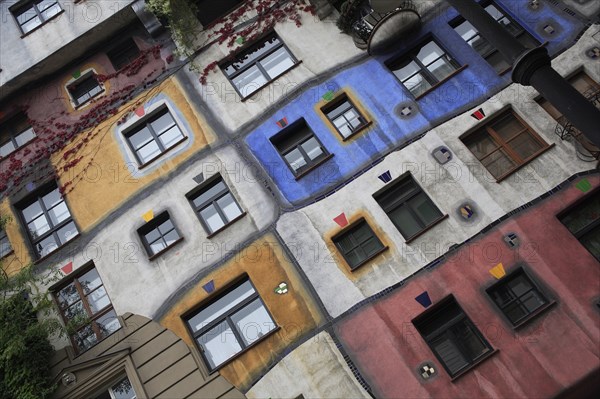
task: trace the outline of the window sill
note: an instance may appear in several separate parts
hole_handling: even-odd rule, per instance
[[[328,154],[318,162],[299,174],[294,176],[296,181],[297,181],[311,172],[333,157],[334,154]]]
[[[348,141],[371,126],[374,123],[371,121],[369,121],[364,124],[358,127],[353,133],[346,137],[343,137],[342,140],[343,141],[345,142]]]
[[[157,258],[165,253],[169,250],[174,247],[178,244],[184,240],[184,237],[181,237],[175,241],[170,245],[153,255],[148,257],[148,260],[151,261]]]
[[[22,39],[26,37],[32,33],[36,31],[42,27],[49,22],[53,20],[65,12],[65,11],[63,8],[62,10],[48,19],[46,20],[41,24],[30,31],[26,33],[24,33],[19,37]],[[21,28],[20,25],[19,28]]]
[[[526,318],[519,322],[515,325],[513,325],[513,330],[517,331],[518,330],[523,328],[539,316],[555,306],[558,303],[554,300],[549,302],[537,309],[532,313],[526,317]]]
[[[494,349],[489,352],[481,357],[465,369],[461,371],[457,374],[455,376],[451,377],[451,382],[453,383],[461,377],[463,376],[479,365],[493,356],[498,353],[499,353],[499,349]]]
[[[555,145],[556,144],[552,143],[547,146],[528,158],[520,165],[508,172],[502,175],[496,179],[496,183],[499,183],[518,171],[522,168],[541,155],[555,146]]]
[[[263,85],[257,89],[246,96],[242,97],[240,93],[241,101],[242,102],[244,102],[248,100],[257,93],[268,86],[273,82],[289,72],[290,71],[294,69],[301,64],[302,64],[302,60],[299,60],[293,65],[289,68],[273,78],[269,80]]]
[[[52,256],[60,250],[68,245],[82,235],[79,232],[78,234],[74,236],[74,237],[64,244],[56,248],[56,249],[33,262],[34,265],[37,265],[46,260]]]
[[[448,81],[468,67],[468,64],[465,64],[457,69],[449,75],[421,94],[415,97],[415,101],[422,99],[425,96],[436,89],[440,86]]]
[[[101,96],[105,93],[105,89],[103,88],[102,90],[92,97],[81,103],[77,104],[76,105],[73,101],[73,106],[74,110],[79,110],[87,106],[95,99]]]
[[[422,235],[424,234],[449,217],[447,213],[436,220],[419,232],[405,240],[405,244],[408,244],[412,242]]]
[[[209,239],[213,238],[216,235],[222,231],[226,229],[233,224],[244,217],[245,215],[246,217],[247,212],[244,212],[238,216],[225,225],[213,232],[206,236],[208,237],[205,238]]]
[[[180,140],[167,149],[163,152],[154,158],[150,160],[145,163],[141,164],[138,166],[138,170],[141,170],[147,167],[153,163],[157,160],[158,160],[166,154],[173,150],[175,148],[180,144],[188,139],[188,136],[186,136]]]
[[[389,248],[388,246],[384,246],[383,248],[366,259],[358,264],[352,268],[349,264],[348,266],[350,267],[350,271],[353,272],[360,268],[381,254],[387,251]]]

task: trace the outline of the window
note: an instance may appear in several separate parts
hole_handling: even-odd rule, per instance
[[[322,110],[342,137],[346,139],[367,125],[367,121],[366,120],[348,98],[345,94],[339,98],[326,105]]]
[[[24,3],[23,5],[13,9],[11,11],[16,19],[23,33],[25,34],[33,30],[48,21],[48,20],[62,11],[62,10],[57,0],[32,0]]]
[[[29,234],[30,240],[34,247],[37,257],[43,257],[53,252],[77,236],[79,233],[64,199],[55,183],[53,183],[37,191],[32,198],[31,198],[16,205],[20,211],[22,220]]]
[[[5,231],[2,229],[0,229],[0,259],[3,258],[13,252],[12,248]]]
[[[157,158],[164,153],[186,139],[186,137],[178,126],[167,107],[163,107],[143,121],[130,129],[126,130],[124,134],[131,149],[140,165],[144,165]]]
[[[332,239],[336,246],[350,266],[351,270],[354,270],[384,250],[384,246],[364,219],[361,219],[357,224],[336,235]]]
[[[600,90],[600,85],[583,71],[579,71],[567,79],[571,85],[586,97],[589,98],[595,95],[597,96]],[[536,100],[544,110],[550,114],[555,120],[559,120],[563,115],[551,104],[544,98],[541,97],[536,99]],[[596,102],[596,106],[600,107],[600,102]]]
[[[250,280],[245,280],[204,306],[186,321],[200,349],[203,357],[211,371],[216,369],[237,354],[256,343],[276,327],[272,318],[252,284]]]
[[[300,119],[292,124],[275,136],[270,139],[272,143],[283,158],[295,176],[298,177],[330,157],[330,155],[320,142],[306,123],[304,119]]]
[[[499,180],[534,158],[550,146],[530,128],[512,111],[508,110],[491,122],[460,139],[495,178]]]
[[[149,256],[152,257],[156,256],[177,243],[182,239],[178,231],[171,220],[168,212],[163,212],[137,230]]]
[[[137,397],[134,389],[130,381],[127,377],[125,377],[119,381],[103,392],[99,395],[94,398],[96,399],[136,399]]]
[[[468,369],[488,354],[492,352],[492,348],[465,313],[454,298],[451,296],[412,321],[414,325],[451,377],[455,377]]]
[[[297,62],[295,58],[277,35],[273,33],[259,41],[245,50],[233,56],[234,59],[221,64],[221,68],[226,76],[232,83],[242,98],[246,98],[294,66]]]
[[[487,40],[480,36],[477,30],[467,21],[461,17],[451,23],[455,31],[495,69],[499,73],[504,72],[512,67],[503,57],[497,49],[490,44]],[[533,48],[539,46],[540,43],[517,23],[501,11],[494,4],[490,4],[484,7],[488,13],[526,48]]]
[[[197,17],[201,24],[205,28],[211,25],[211,24],[227,14],[243,2],[245,0],[221,0],[217,1],[211,0],[193,0],[197,7]]]
[[[139,56],[140,52],[135,42],[131,37],[125,41],[121,43],[107,53],[107,55],[113,66],[116,71],[121,69],[133,61]]]
[[[454,60],[433,40],[429,40],[396,61],[388,62],[388,66],[394,74],[411,93],[416,97],[418,97],[426,92],[434,86],[444,80],[459,68],[459,64]]]
[[[383,192],[374,194],[374,198],[390,218],[396,227],[407,241],[419,235],[429,227],[435,224],[444,217],[441,212],[415,181],[410,174],[403,178],[400,178],[390,187],[385,188]]]
[[[600,191],[595,191],[582,202],[559,215],[560,220],[581,243],[596,259],[600,261]]]
[[[190,201],[202,224],[209,235],[214,234],[239,218],[244,214],[234,197],[221,177],[221,175],[200,186],[187,195],[188,200]]]
[[[36,137],[35,133],[27,120],[27,117],[23,114],[19,114],[0,124],[0,157],[6,157],[19,148],[22,147]]]
[[[57,290],[54,295],[59,307],[60,312],[69,332],[72,343],[78,353],[84,352],[121,327],[101,279],[96,269],[92,267],[78,277],[76,277],[65,286]]]
[[[68,86],[68,91],[75,105],[75,106],[79,106],[89,101],[94,97],[103,92],[103,89],[99,82],[94,74],[90,74],[83,77]]]
[[[528,319],[539,309],[548,303],[548,301],[541,291],[528,275],[521,268],[505,277],[491,287],[487,289],[487,292],[494,302],[515,327]]]

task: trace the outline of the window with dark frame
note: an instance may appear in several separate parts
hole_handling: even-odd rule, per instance
[[[259,40],[248,48],[238,53],[233,55],[233,59],[223,62],[220,66],[225,75],[233,85],[242,98],[245,98],[257,91],[297,64],[297,60],[281,40],[274,32],[264,38]]]
[[[330,154],[314,134],[303,118],[286,127],[282,132],[270,139],[271,142],[285,161],[288,166],[296,177],[324,161]]]
[[[150,221],[138,229],[138,233],[147,252],[150,257],[156,256],[180,241],[182,237],[173,223],[168,212],[165,211],[155,217]]]
[[[412,176],[409,174],[394,182],[382,192],[375,194],[374,198],[388,216],[404,238],[408,241],[439,221],[444,215],[416,182]]]
[[[208,27],[214,22],[225,16],[244,2],[246,0],[221,0],[217,1],[211,0],[193,0],[193,2],[197,8],[196,16],[204,28]]]
[[[346,95],[344,94],[323,107],[322,108],[323,113],[327,116],[328,120],[334,125],[336,129],[343,139],[346,139],[351,136],[362,128],[367,125],[367,120],[362,116],[358,110]]]
[[[543,152],[549,145],[520,118],[511,110],[507,110],[477,130],[461,138],[461,140],[490,173],[497,179],[503,178]]]
[[[392,61],[386,63],[388,67],[407,89],[417,98],[445,79],[460,67],[460,66],[445,50],[432,39],[430,40],[420,45],[408,53],[396,60]]]
[[[124,135],[140,166],[144,165],[157,158],[187,138],[179,127],[166,106],[152,113],[132,127],[124,131]]]
[[[20,6],[11,9],[11,11],[18,23],[23,34],[26,34],[31,31],[47,22],[48,20],[62,11],[61,7],[57,0],[32,0],[26,2]]]
[[[600,191],[595,191],[581,202],[574,206],[559,214],[558,218],[591,254],[600,262]]]
[[[20,215],[23,223],[27,231],[37,257],[41,258],[53,252],[61,247],[71,240],[79,235],[78,229],[73,220],[67,205],[55,182],[36,191],[33,196],[16,204],[16,208],[20,211]]]
[[[115,70],[119,70],[126,66],[139,57],[140,51],[133,38],[129,38],[106,53],[109,59]]]
[[[499,73],[504,72],[512,67],[503,57],[498,50],[494,47],[484,38],[479,33],[470,23],[463,18],[459,17],[451,22],[450,24],[459,35],[493,67]],[[537,47],[541,44],[516,22],[502,11],[494,4],[492,3],[485,6],[485,10],[502,26],[526,48],[532,48]]]
[[[375,256],[383,251],[385,247],[366,221],[362,219],[352,226],[333,237],[332,240],[352,270],[354,270]]]
[[[113,384],[108,388],[94,398],[95,399],[136,399],[137,397],[136,393],[128,377],[124,377],[117,382]]]
[[[204,305],[186,320],[194,339],[198,345],[202,356],[210,371],[214,371],[234,356],[259,342],[263,337],[276,328],[276,324],[250,280],[246,279],[232,288],[214,298]]]
[[[74,331],[70,336],[71,341],[78,354],[89,349],[108,336],[118,330],[121,326],[102,281],[96,269],[92,267],[75,277],[66,284],[53,292],[62,317],[65,324],[70,331]]]
[[[244,213],[221,176],[219,175],[187,194],[187,197],[199,218],[201,223],[208,234],[211,235],[222,229],[242,216]]]
[[[491,346],[468,317],[454,298],[450,296],[413,320],[413,324],[450,376],[455,377],[467,370],[480,360],[493,351]]]
[[[571,85],[587,98],[590,98],[594,96],[599,96],[600,88],[600,84],[593,79],[582,70],[567,78],[567,79]],[[543,97],[540,97],[535,100],[538,104],[556,120],[558,120],[563,116],[561,112],[556,109],[550,102]],[[600,107],[600,101],[597,101],[595,106]]]
[[[3,258],[13,252],[13,250],[9,240],[4,229],[0,229],[0,259]]]
[[[80,78],[74,82],[70,84],[67,88],[75,106],[80,106],[86,103],[96,96],[103,92],[104,90],[102,86],[98,81],[95,74],[93,73]]]
[[[5,158],[18,149],[24,146],[29,142],[36,138],[36,134],[27,119],[26,115],[20,113],[4,122],[0,123],[0,157]]]
[[[541,290],[522,268],[520,268],[502,279],[486,290],[487,293],[497,306],[515,327],[531,317],[531,315],[548,303],[548,301]]]

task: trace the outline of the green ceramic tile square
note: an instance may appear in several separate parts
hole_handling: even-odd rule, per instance
[[[585,192],[589,191],[592,187],[591,183],[586,179],[584,178],[575,184],[575,185],[580,191]]]
[[[333,91],[328,91],[321,97],[326,101],[331,101],[333,99],[334,95]]]

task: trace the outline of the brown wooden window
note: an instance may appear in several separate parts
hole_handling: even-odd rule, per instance
[[[354,270],[378,254],[382,252],[385,248],[382,243],[365,220],[361,219],[359,222],[334,236],[332,240],[344,258],[348,263],[351,269]]]
[[[334,126],[343,139],[347,139],[367,125],[367,121],[364,116],[362,116],[356,107],[345,94],[343,94],[322,108],[323,112]]]
[[[567,79],[571,85],[586,97],[596,104],[597,107],[600,107],[600,98],[594,98],[594,96],[599,97],[600,88],[600,84],[593,79],[583,71],[579,71]],[[563,116],[549,101],[542,97],[536,99],[537,103],[557,121]]]
[[[503,113],[491,122],[462,138],[461,140],[494,177],[499,180],[534,158],[550,146],[519,118],[516,114],[509,110]]]
[[[36,135],[33,129],[30,125],[25,115],[21,113],[0,124],[0,157],[5,158],[18,149],[24,146],[35,138]]]
[[[58,304],[63,319],[66,325],[73,345],[78,353],[88,350],[104,338],[118,330],[121,326],[96,268],[88,269],[68,283],[54,292],[54,296]]]

